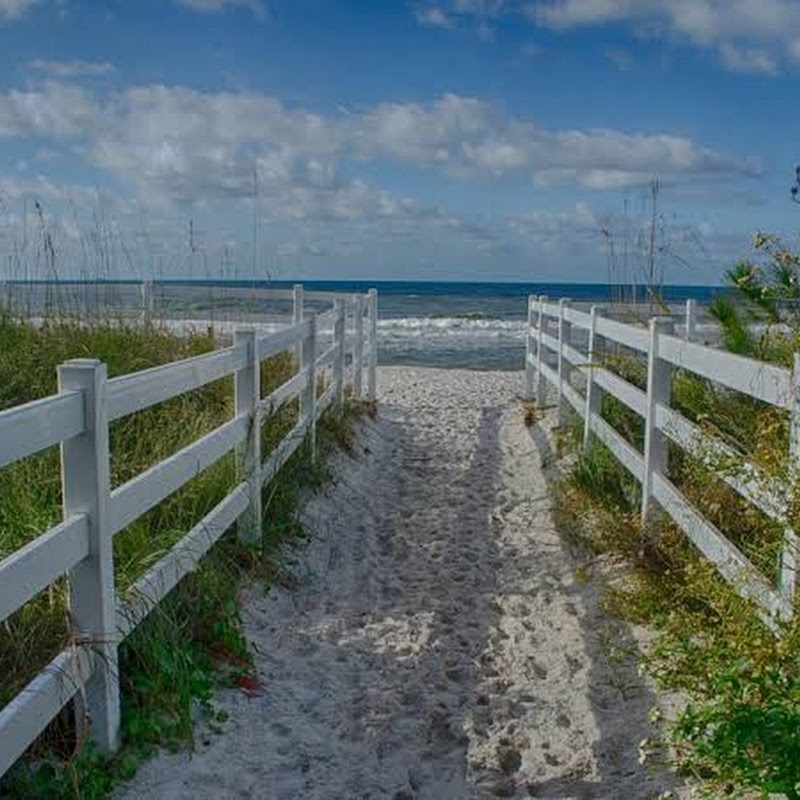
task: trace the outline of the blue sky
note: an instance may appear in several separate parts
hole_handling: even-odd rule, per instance
[[[788,192],[799,155],[796,90],[800,66],[800,4],[795,0],[143,0],[0,0],[0,248],[6,273],[15,276],[146,276],[528,280],[644,279],[656,181],[655,259],[658,276],[671,283],[716,283],[734,260],[748,256],[754,232],[779,232],[793,245],[800,207],[790,202]]]

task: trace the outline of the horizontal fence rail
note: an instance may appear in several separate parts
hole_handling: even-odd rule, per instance
[[[794,616],[798,540],[788,523],[790,487],[789,482],[767,475],[728,444],[706,431],[671,406],[672,377],[682,370],[790,413],[793,434],[787,455],[792,471],[800,448],[800,359],[792,370],[694,343],[696,303],[688,302],[682,338],[674,335],[672,320],[654,317],[645,328],[604,317],[600,306],[593,306],[588,313],[571,307],[567,298],[553,304],[543,295],[528,298],[528,323],[526,328],[525,395],[543,406],[554,389],[561,422],[570,406],[584,424],[583,447],[588,448],[592,435],[604,444],[641,487],[641,521],[646,532],[656,502],[740,595],[756,603],[763,620],[771,627]],[[757,509],[782,525],[785,531],[780,561],[773,576],[762,574],[740,549],[712,524],[668,478],[668,440],[688,453]],[[600,415],[603,393],[612,396],[641,418],[644,430],[644,450],[639,450]],[[604,355],[623,346],[646,362],[646,385],[644,389],[614,372]]]
[[[261,523],[261,491],[306,440],[313,451],[316,422],[330,408],[341,410],[348,385],[355,400],[375,400],[377,295],[374,289],[365,295],[306,293],[301,285],[280,293],[282,299],[292,300],[292,320],[273,333],[264,335],[252,329],[237,330],[233,345],[199,356],[107,380],[104,363],[82,358],[59,367],[60,391],[55,395],[0,412],[0,467],[61,444],[64,520],[0,562],[0,623],[66,573],[70,576],[70,614],[74,621],[74,644],[61,653],[0,711],[0,776],[5,773],[47,726],[78,693],[85,698],[90,734],[103,750],[114,750],[119,738],[119,701],[118,646],[235,523],[243,540],[258,543]],[[235,417],[112,491],[109,475],[109,423],[227,377],[235,380]],[[240,482],[121,597],[114,586],[112,538],[118,533],[234,449]],[[261,454],[261,424],[273,412],[292,400],[299,400],[299,420],[264,459]],[[298,365],[294,375],[266,396],[261,397],[260,362],[288,351]],[[333,305],[331,310],[319,315],[305,309],[306,299]],[[141,288],[145,311],[152,306],[152,285]]]

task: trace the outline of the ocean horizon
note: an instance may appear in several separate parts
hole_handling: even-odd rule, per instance
[[[382,365],[432,366],[475,369],[522,370],[525,348],[524,337],[528,295],[546,295],[554,300],[568,296],[578,306],[627,302],[647,303],[644,287],[614,284],[563,282],[515,282],[313,280],[301,282],[308,292],[362,293],[373,287],[378,291],[379,319],[378,326],[379,360]],[[291,301],[270,299],[264,290],[290,288],[299,281],[171,278],[154,280],[155,316],[171,320],[281,323],[291,311]],[[32,316],[49,308],[100,309],[109,306],[133,310],[140,301],[139,280],[9,281],[14,304]],[[660,288],[659,315],[668,309],[678,317],[687,299],[695,299],[702,308],[716,295],[731,290],[721,286],[666,285]],[[323,310],[326,304],[309,302],[309,308]]]

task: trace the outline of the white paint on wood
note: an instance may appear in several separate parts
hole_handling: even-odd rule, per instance
[[[647,354],[649,347],[649,334],[647,329],[637,327],[604,317],[599,317],[596,322],[597,332],[605,338]]]
[[[229,375],[246,365],[248,351],[241,344],[235,346],[112,379],[108,383],[108,417],[111,421],[196,389]]]
[[[593,372],[594,382],[604,390],[613,395],[625,405],[639,415],[645,418],[647,407],[647,394],[635,386],[609,370],[601,367],[594,367]]]
[[[524,398],[528,400],[533,399],[534,391],[534,387],[535,363],[533,354],[534,346],[533,333],[535,326],[535,304],[536,300],[535,296],[529,295],[527,302],[527,324],[525,332],[526,357],[525,360],[525,377]]]
[[[337,354],[338,346],[335,344],[322,352],[316,359],[315,366],[318,374],[332,366]]]
[[[540,295],[538,302],[537,325],[537,341],[536,354],[537,366],[536,389],[536,403],[540,408],[544,406],[546,402],[546,398],[547,384],[543,370],[545,366],[544,343],[543,338],[546,334],[545,329],[545,309],[547,301],[547,295]]]
[[[61,652],[18,693],[0,712],[0,775],[4,774],[25,751],[52,720],[90,679],[96,663],[92,652],[87,647],[76,647]]]
[[[664,318],[652,318],[649,325],[650,344],[648,354],[647,391],[646,398],[644,457],[642,484],[641,521],[644,527],[648,524],[653,496],[652,487],[652,477],[655,473],[668,474],[668,451],[663,434],[657,423],[656,415],[658,406],[669,407],[671,403],[671,391],[673,371],[672,365],[660,357],[660,345],[663,337],[672,331],[672,321]]]
[[[302,341],[303,337],[307,335],[307,325],[299,322],[281,330],[258,337],[258,358],[260,362],[266,359],[279,354],[297,343]]]
[[[195,477],[236,446],[245,441],[249,428],[249,420],[246,415],[229,421],[116,489],[110,494],[110,529],[112,534],[116,534]]]
[[[267,483],[275,477],[283,466],[300,447],[304,440],[309,428],[308,422],[301,421],[289,432],[264,461],[262,465],[261,476],[263,483]]]
[[[317,387],[316,348],[317,341],[316,330],[316,317],[312,313],[309,317],[309,332],[302,346],[302,361],[301,368],[308,371],[309,377],[305,388],[300,395],[300,406],[299,410],[300,422],[308,427],[308,435],[312,460],[316,457],[316,420],[315,411]]]
[[[268,414],[272,413],[288,401],[293,399],[299,395],[307,384],[310,375],[309,371],[306,367],[298,372],[283,384],[274,390],[265,398],[261,401],[260,406],[262,414]]]
[[[791,373],[788,369],[723,351],[709,348],[671,336],[663,336],[661,342],[660,357],[680,368],[686,369],[710,380],[778,407],[791,409],[793,395],[791,381]]]
[[[127,634],[192,568],[213,543],[245,512],[258,517],[254,497],[260,501],[260,483],[271,480],[309,435],[313,454],[316,419],[342,395],[345,381],[357,373],[360,382],[366,354],[370,393],[374,398],[377,355],[377,294],[372,290],[367,308],[368,346],[364,353],[364,296],[342,295],[340,300],[352,303],[358,312],[352,336],[348,335],[343,304],[336,305],[334,346],[320,357],[321,364],[333,366],[334,380],[317,399],[317,327],[314,315],[303,321],[303,291],[264,293],[270,296],[294,297],[300,318],[297,324],[265,337],[250,331],[239,332],[233,347],[106,381],[105,366],[93,360],[78,360],[59,367],[60,394],[0,413],[0,466],[61,442],[65,521],[0,562],[0,621],[66,572],[69,576],[71,609],[78,646],[61,654],[0,712],[0,775],[7,769],[63,707],[77,695],[91,725],[91,733],[102,750],[116,747],[119,729],[118,669],[116,651],[121,632]],[[235,375],[236,417],[113,491],[109,489],[108,422],[231,375]],[[137,582],[123,604],[116,603],[113,575],[113,536],[232,449],[246,443],[241,456],[243,481]],[[260,416],[299,394],[302,419],[262,464],[259,449]],[[298,373],[264,399],[260,399],[259,365],[262,360],[303,342],[303,363]],[[350,367],[344,363],[351,345],[355,350]]]
[[[788,618],[791,614],[791,607],[781,595],[773,590],[741,551],[695,509],[678,489],[663,475],[656,473],[653,477],[653,489],[654,497],[675,522],[706,557],[735,588],[740,595],[753,600],[759,604],[771,618]]]
[[[109,517],[110,470],[106,387],[107,383],[106,365],[91,359],[75,359],[58,367],[59,391],[79,391],[83,394],[85,431],[66,440],[61,445],[61,462],[63,513],[66,520],[77,514],[85,515],[88,522],[88,555],[70,570],[68,579],[70,616],[76,640],[90,646],[95,660],[92,676],[84,690],[91,734],[101,751],[114,751],[119,744],[120,705],[113,553],[113,546]]]
[[[336,349],[336,354],[333,366],[333,380],[335,389],[337,409],[340,414],[344,408],[344,384],[346,317],[346,309],[344,301],[340,300],[335,300],[335,308],[338,314],[334,329],[334,345]]]
[[[571,327],[565,318],[565,308],[569,301],[569,298],[560,298],[558,305],[558,330],[557,353],[557,393],[558,397],[557,404],[558,422],[562,425],[566,423],[565,388],[570,382],[570,365],[564,354],[564,347],[570,343],[571,337]]]
[[[4,620],[26,602],[89,555],[89,532],[88,517],[83,514],[75,514],[0,561],[0,621]]]
[[[364,297],[361,295],[357,295],[354,301],[355,305],[354,316],[354,335],[355,339],[354,344],[353,369],[353,393],[355,401],[361,400],[363,395],[364,342]]]
[[[650,331],[600,317],[596,308],[586,318],[563,304],[550,304],[540,297],[535,328],[529,321],[527,336],[536,335],[537,348],[526,348],[526,369],[537,374],[537,396],[542,403],[547,382],[561,388],[560,395],[584,416],[584,447],[593,431],[643,487],[642,515],[646,518],[651,500],[656,500],[739,593],[757,603],[767,624],[774,626],[776,618],[789,619],[795,589],[798,536],[787,527],[777,589],[709,522],[666,479],[666,451],[664,435],[696,455],[699,447],[702,461],[747,500],[777,521],[785,520],[789,503],[788,485],[764,474],[725,444],[713,438],[669,407],[671,374],[675,367],[686,369],[722,385],[792,412],[791,462],[795,471],[800,453],[800,405],[800,380],[783,368],[697,345],[659,330],[660,325],[669,329],[668,322],[652,322]],[[648,354],[648,393],[643,392],[610,371],[597,369],[595,351],[600,337]],[[599,389],[608,392],[645,418],[645,455],[639,453],[600,416]],[[589,331],[589,350],[586,364],[579,363],[582,354],[572,348],[563,333],[565,321]],[[563,375],[565,360],[587,374],[586,394],[582,399]],[[559,354],[560,371],[554,370],[544,362],[544,347]],[[687,304],[685,335],[692,338],[695,307]],[[557,338],[546,331],[548,318],[559,319],[561,335]],[[736,470],[727,470],[717,462],[735,463]],[[800,356],[793,375],[800,375]]]
[[[332,405],[336,395],[336,388],[335,384],[331,384],[317,400],[314,413],[314,422],[318,421],[324,412]]]
[[[587,356],[588,362],[586,373],[585,407],[583,414],[584,427],[582,445],[584,452],[589,448],[591,437],[591,419],[593,414],[599,415],[602,397],[600,391],[596,388],[597,362],[597,350],[599,337],[596,331],[596,320],[599,313],[598,307],[593,305],[590,312],[589,325],[589,337],[587,347]]]
[[[240,479],[247,482],[250,497],[247,510],[239,519],[239,536],[242,541],[253,543],[259,540],[261,533],[262,510],[261,495],[261,482],[259,476],[261,460],[261,417],[260,406],[261,376],[260,369],[261,361],[256,331],[252,329],[239,329],[234,333],[234,344],[246,346],[248,355],[247,365],[236,372],[234,376],[234,396],[235,418],[248,420],[246,438],[236,446],[237,458],[237,471]]]
[[[764,473],[730,446],[708,433],[675,410],[659,404],[656,410],[656,423],[665,434],[733,488],[744,498],[776,521],[785,521],[788,510],[789,488],[786,483]]]
[[[376,397],[378,356],[377,333],[378,309],[378,297],[377,290],[373,288],[368,291],[368,324],[369,354],[367,382],[367,396],[370,401],[374,401]]]
[[[64,439],[80,434],[84,428],[84,410],[83,397],[80,392],[65,392],[34,401],[0,412],[0,467],[21,459],[59,443]]]
[[[119,605],[117,615],[117,625],[123,639],[127,637],[132,631],[176,585],[187,574],[192,571],[198,562],[232,525],[247,512],[250,500],[250,488],[246,482],[238,485],[199,522],[153,566],[135,582]]]
[[[690,342],[695,341],[697,337],[697,305],[696,300],[689,298],[686,302],[685,307],[684,338]]]
[[[643,456],[608,423],[597,413],[592,415],[590,422],[592,430],[609,449],[626,469],[637,481],[641,482],[644,461]]]

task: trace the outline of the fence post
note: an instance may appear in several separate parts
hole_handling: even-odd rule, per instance
[[[336,401],[338,412],[342,414],[344,407],[344,373],[345,369],[346,307],[343,300],[338,299],[333,303],[337,313],[334,325],[334,342],[337,348],[333,369]]]
[[[547,385],[542,370],[542,364],[544,360],[543,341],[543,337],[545,321],[545,308],[548,298],[546,295],[539,295],[537,335],[537,356],[536,360],[537,364],[536,387],[536,403],[540,408],[545,406]]]
[[[302,344],[302,358],[301,369],[308,370],[308,380],[305,387],[300,395],[300,406],[299,411],[301,423],[306,424],[312,460],[316,457],[316,362],[317,327],[316,313],[310,312],[307,317],[309,327],[308,333]]]
[[[649,329],[650,334],[648,356],[647,389],[647,400],[645,424],[644,465],[642,480],[641,520],[643,528],[643,537],[646,537],[646,529],[651,515],[653,497],[652,488],[654,471],[666,475],[668,463],[665,437],[658,427],[656,418],[658,405],[670,406],[672,374],[674,370],[673,366],[659,357],[659,336],[673,333],[674,325],[669,318],[657,317],[650,320]]]
[[[69,572],[69,603],[71,619],[79,642],[92,648],[94,656],[94,670],[86,686],[86,707],[92,736],[102,751],[115,751],[119,741],[120,709],[117,630],[112,537],[109,530],[108,507],[110,488],[109,447],[106,396],[107,366],[96,359],[75,359],[58,366],[59,391],[79,391],[83,392],[85,431],[61,443],[61,464],[63,511],[65,518],[77,513],[87,514],[89,525],[89,555]]]
[[[152,323],[154,305],[153,280],[143,280],[140,285],[140,292],[141,310],[140,314],[141,324],[145,327],[149,327]]]
[[[558,385],[558,424],[563,426],[566,422],[566,403],[563,386],[565,382],[569,384],[571,373],[570,363],[564,352],[564,346],[571,343],[571,325],[565,318],[565,309],[569,303],[569,298],[559,298],[558,331],[558,359],[557,363]]]
[[[792,377],[792,387],[793,391],[790,424],[789,474],[790,484],[790,493],[797,493],[800,480],[800,354],[795,352]],[[784,535],[780,566],[779,591],[793,609],[796,586],[796,576],[798,549],[800,545],[800,540],[795,532],[787,527],[784,531]]]
[[[691,342],[696,340],[697,333],[696,330],[696,317],[697,307],[696,300],[692,299],[687,299],[685,307],[685,317],[684,336],[685,340]]]
[[[360,294],[355,297],[355,307],[354,330],[355,336],[353,370],[353,394],[355,400],[360,400],[362,396],[363,386],[363,358],[364,336],[364,296]]]
[[[378,299],[377,294],[377,290],[373,288],[368,291],[368,338],[369,354],[368,369],[367,392],[368,399],[373,402],[376,398],[376,389],[377,367],[378,354],[377,349],[377,326],[378,308],[377,303]]]
[[[524,399],[529,400],[533,399],[534,387],[533,341],[532,335],[534,324],[534,309],[535,295],[528,295],[527,319],[525,333],[526,350],[525,361],[525,380]]]
[[[247,511],[243,514],[238,523],[238,534],[241,541],[253,543],[258,542],[260,536],[262,515],[261,502],[261,465],[260,362],[258,356],[258,344],[256,331],[252,329],[237,329],[234,333],[234,345],[245,343],[247,350],[247,358],[246,365],[235,372],[235,416],[247,415],[249,419],[248,437],[237,449],[237,467],[240,480],[247,480],[249,489],[249,503]]]
[[[594,371],[596,367],[599,335],[597,333],[597,318],[601,312],[598,306],[592,305],[590,311],[590,319],[587,358],[588,356],[588,367],[586,375],[585,412],[583,438],[583,450],[586,451],[589,447],[591,435],[591,421],[592,415],[599,412],[601,407],[601,388],[595,384]]]
[[[295,284],[293,287],[293,324],[297,324],[303,321],[304,315],[304,289],[302,284]],[[296,360],[298,365],[301,365],[303,361],[302,350],[302,341],[297,345],[296,352]]]

